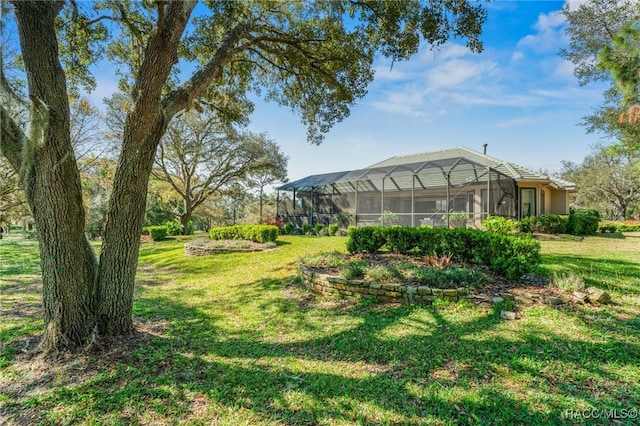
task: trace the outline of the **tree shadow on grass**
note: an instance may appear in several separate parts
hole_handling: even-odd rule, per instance
[[[586,258],[581,256],[577,256],[562,254],[544,254],[544,264],[548,266],[543,268],[548,274],[552,271],[573,272],[583,276],[587,285],[592,285],[607,290],[612,290],[621,294],[640,295],[640,285],[638,285],[638,277],[640,277],[640,263],[608,258]]]
[[[175,423],[179,420],[212,423],[285,424],[488,424],[571,424],[574,420],[562,418],[563,409],[637,407],[640,401],[636,384],[619,377],[607,366],[614,363],[616,369],[635,369],[640,353],[638,342],[618,339],[614,332],[597,342],[538,324],[534,315],[556,315],[558,320],[572,320],[571,314],[539,308],[521,321],[502,322],[496,308],[453,305],[437,308],[342,305],[327,310],[321,303],[311,301],[301,307],[299,298],[288,297],[285,290],[296,283],[292,276],[285,280],[261,279],[242,287],[220,307],[206,309],[207,300],[188,304],[164,297],[140,297],[135,303],[149,321],[164,322],[164,327],[155,331],[144,330],[117,355],[117,345],[85,359],[79,380],[58,382],[52,377],[46,394],[29,393],[43,383],[23,377],[20,389],[3,390],[7,412],[19,415],[26,405],[35,408],[45,423],[63,420],[69,423],[91,420],[109,423]],[[256,330],[253,324],[228,330],[229,320],[241,322],[248,309],[259,313],[264,330]],[[257,291],[268,293],[263,299],[254,297]]]

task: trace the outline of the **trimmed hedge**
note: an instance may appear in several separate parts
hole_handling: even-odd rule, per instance
[[[145,228],[153,241],[160,241],[166,239],[167,235],[167,227],[165,226],[150,226]]]
[[[454,229],[421,227],[417,228],[409,227],[365,227],[359,228],[351,227],[349,231],[349,239],[347,243],[347,250],[351,253],[367,253],[372,254],[386,246],[390,251],[402,254],[409,254],[428,255],[435,254],[439,256],[452,255],[453,260],[457,262],[479,263],[488,266],[490,270],[511,279],[518,279],[524,274],[528,273],[540,263],[540,243],[528,235],[509,235],[493,233],[473,229],[459,228]]]
[[[570,209],[570,215],[550,214],[543,214],[537,217],[530,217],[522,219],[519,223],[520,232],[532,232],[536,231],[541,233],[554,234],[589,235],[595,234],[599,228],[600,216],[598,211],[589,209],[579,210]]]
[[[567,233],[574,235],[594,235],[598,230],[600,219],[599,211],[590,209],[576,210],[571,209],[568,219],[567,226]]]
[[[263,243],[276,240],[279,234],[279,227],[272,225],[237,225],[233,226],[213,228],[210,231],[210,238],[214,240],[247,240],[259,243]]]
[[[599,231],[602,233],[609,232],[613,233],[614,232],[640,232],[640,224],[636,223],[627,223],[619,221],[604,221],[600,224]]]
[[[566,234],[569,216],[568,215],[550,214],[542,214],[535,219],[534,231],[535,230],[541,233],[552,234]]]

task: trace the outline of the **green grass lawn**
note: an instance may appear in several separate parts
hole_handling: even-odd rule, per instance
[[[618,410],[620,424],[639,424],[628,416],[640,407],[640,233],[588,237],[583,241],[543,241],[541,273],[573,271],[583,276],[587,284],[607,289],[615,299],[612,305],[598,307],[569,305],[521,307],[521,318],[512,322],[499,319],[500,306],[467,303],[439,303],[432,307],[371,305],[367,300],[357,303],[315,296],[302,288],[297,273],[299,257],[321,251],[344,250],[346,237],[280,236],[278,249],[270,252],[225,254],[190,259],[184,253],[185,238],[142,244],[134,308],[137,333],[133,338],[119,339],[79,356],[48,360],[30,354],[42,327],[37,243],[12,237],[0,241],[0,424],[199,424],[242,425],[326,424],[339,425],[370,424],[444,425],[463,424],[609,424],[612,420],[578,417],[578,410]]]

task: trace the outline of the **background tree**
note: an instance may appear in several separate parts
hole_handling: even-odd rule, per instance
[[[16,223],[23,217],[28,214],[28,208],[24,199],[24,194],[19,184],[19,179],[17,173],[10,166],[6,160],[0,157],[0,222],[5,229],[7,224]]]
[[[622,115],[628,113],[628,104],[623,105],[625,97],[619,89],[620,78],[610,72],[618,65],[629,64],[628,60],[620,61],[622,57],[633,58],[631,54],[638,46],[631,43],[624,44],[626,55],[621,54],[622,48],[616,48],[615,40],[621,37],[620,32],[626,27],[634,28],[640,21],[640,9],[636,0],[588,0],[572,10],[568,3],[563,10],[568,22],[567,33],[570,37],[569,47],[560,51],[560,55],[574,64],[574,72],[580,84],[584,85],[598,81],[611,82],[610,88],[603,93],[603,104],[595,108],[593,114],[583,118],[582,124],[586,126],[588,132],[601,132],[607,137],[618,142],[624,147],[636,149],[640,146],[640,123],[628,120],[619,120]]]
[[[308,128],[309,140],[318,143],[330,127],[348,116],[350,107],[366,93],[366,88],[373,78],[373,59],[377,52],[399,61],[413,56],[422,40],[436,47],[452,37],[466,37],[470,49],[481,50],[479,36],[486,11],[467,0],[437,0],[426,2],[335,1],[331,2],[209,1],[198,13],[185,33],[197,1],[99,2],[93,3],[13,0],[13,8],[27,82],[30,123],[26,131],[4,106],[0,110],[1,152],[20,176],[38,231],[43,282],[45,333],[43,349],[77,348],[90,340],[92,335],[117,335],[131,332],[134,283],[149,179],[156,149],[172,118],[181,111],[204,104],[225,106],[228,98],[242,99],[249,90],[264,89],[263,96],[295,110]],[[130,95],[107,214],[99,263],[84,235],[85,219],[78,166],[73,153],[70,129],[69,97],[77,86],[90,89],[95,82],[88,68],[104,54],[122,71],[121,87]],[[180,60],[196,68],[194,74],[182,81],[177,71]],[[235,110],[221,112],[221,116],[232,120]],[[113,33],[109,33],[105,20],[113,21]]]
[[[578,206],[600,210],[603,217],[611,219],[629,219],[634,206],[640,204],[640,154],[629,151],[626,152],[605,147],[598,146],[593,153],[585,158],[582,164],[576,164],[569,162],[563,162],[562,178],[576,183],[578,187],[575,202]]]
[[[70,100],[70,115],[71,141],[77,161],[79,165],[81,173],[87,168],[91,166],[94,161],[104,158],[109,148],[107,140],[104,135],[105,131],[101,112],[85,98],[73,99]]]
[[[261,168],[255,168],[249,171],[245,181],[249,190],[257,190],[258,196],[258,202],[259,218],[258,223],[263,223],[264,214],[265,191],[267,187],[276,183],[287,181],[287,171],[288,157],[280,153],[278,145],[271,141],[265,141],[265,152],[270,156],[263,161],[269,162],[270,166]]]
[[[640,137],[640,21],[633,24],[628,24],[621,28],[612,40],[611,44],[604,47],[598,54],[598,66],[610,72],[618,90],[622,97],[621,107],[626,110],[619,116],[619,122],[634,127],[638,136]],[[634,144],[640,148],[640,139]]]
[[[265,135],[258,135],[247,133],[239,133],[232,126],[220,121],[216,114],[209,113],[197,114],[189,112],[175,118],[161,141],[155,162],[154,176],[159,180],[169,183],[182,200],[181,208],[173,211],[182,224],[184,235],[189,233],[189,222],[195,210],[210,197],[221,193],[233,183],[245,182],[248,175],[267,176],[283,172],[282,165],[286,168],[286,159],[276,143],[267,139]]]

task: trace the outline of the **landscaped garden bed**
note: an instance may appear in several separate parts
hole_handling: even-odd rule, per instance
[[[202,256],[220,253],[247,252],[252,252],[272,250],[277,249],[277,243],[270,241],[262,243],[246,240],[211,240],[204,238],[191,241],[185,244],[184,248],[187,255],[194,256]]]
[[[413,256],[394,253],[358,254],[351,255],[336,252],[303,257],[300,267],[300,273],[303,284],[315,293],[327,296],[334,296],[347,299],[356,299],[369,298],[381,303],[418,304],[432,304],[435,300],[483,302],[495,303],[503,300],[519,302],[523,304],[547,303],[551,300],[561,300],[565,303],[569,301],[565,292],[557,288],[549,286],[547,278],[531,274],[523,276],[520,280],[507,279],[492,272],[485,267],[456,264],[452,263],[451,256]]]

